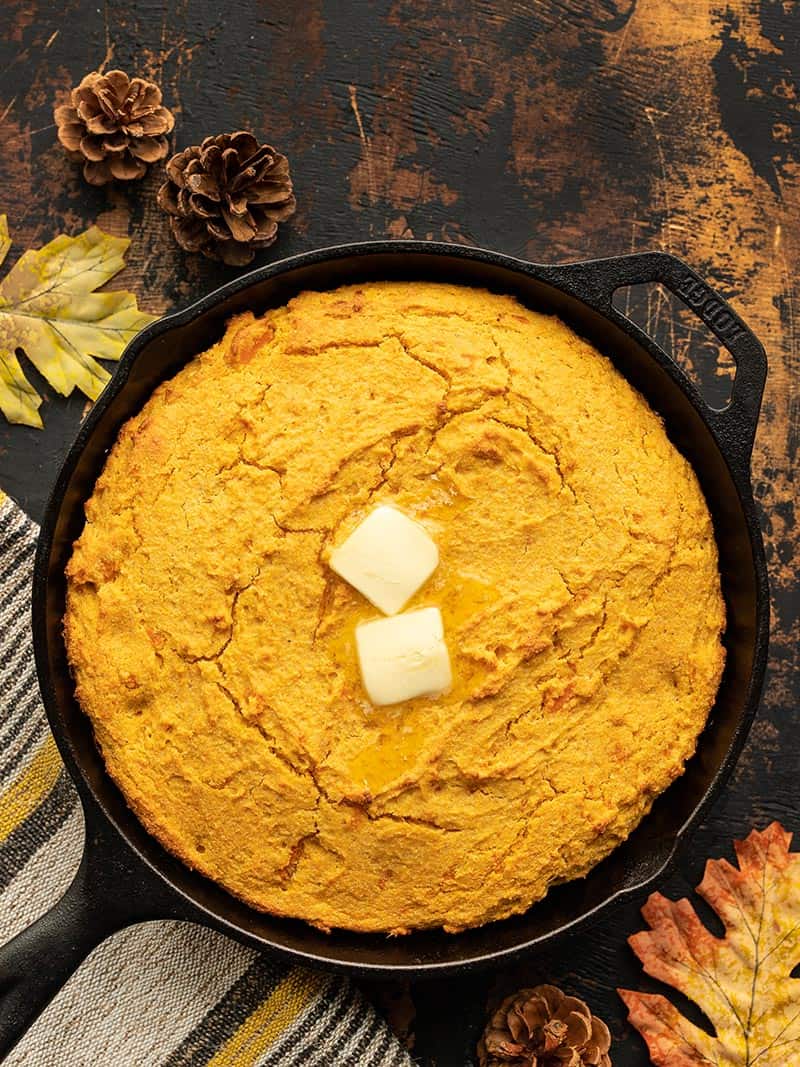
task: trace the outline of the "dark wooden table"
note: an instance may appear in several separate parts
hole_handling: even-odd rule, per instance
[[[235,273],[178,251],[155,204],[158,168],[139,184],[93,189],[84,184],[55,141],[51,108],[84,73],[102,64],[157,78],[177,115],[176,148],[218,132],[247,127],[288,153],[295,180],[299,211],[258,262],[358,238],[411,236],[479,244],[538,261],[561,261],[655,247],[680,254],[725,293],[765,342],[771,371],[753,465],[773,587],[773,636],[769,677],[760,713],[736,773],[663,889],[675,896],[697,884],[707,855],[730,854],[732,838],[777,818],[800,830],[798,675],[796,669],[797,598],[792,467],[797,443],[798,276],[800,256],[800,11],[791,0],[292,0],[194,0],[64,0],[4,0],[0,14],[0,210],[8,212],[15,242],[12,254],[92,223],[132,238],[129,265],[121,279],[154,313],[185,304]],[[551,980],[586,998],[613,1028],[615,1065],[645,1064],[644,1045],[627,1026],[615,986],[640,983],[640,970],[624,939],[641,925],[635,900],[609,909],[590,929],[507,971],[454,981],[366,990],[388,1012],[423,1064],[453,1067],[471,1063],[488,998],[522,985]],[[0,423],[0,485],[36,518],[84,409],[83,397],[59,398],[32,372],[45,395],[43,433]],[[662,293],[633,293],[627,305],[698,378],[711,398],[723,397],[732,372],[696,321],[677,312]]]

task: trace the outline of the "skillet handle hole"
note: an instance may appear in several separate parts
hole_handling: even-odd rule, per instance
[[[622,286],[614,291],[612,301],[614,308],[650,336],[690,378],[707,404],[718,412],[726,409],[731,400],[736,369],[735,363],[729,352],[713,333],[684,301],[658,281]]]

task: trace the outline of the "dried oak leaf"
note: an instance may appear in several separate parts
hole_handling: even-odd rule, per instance
[[[789,853],[791,837],[776,821],[763,832],[753,831],[745,841],[734,843],[740,867],[736,868],[725,860],[709,860],[698,892],[723,920],[726,934],[720,939],[709,934],[688,899],[672,902],[656,892],[649,899],[642,913],[652,929],[634,935],[629,941],[648,974],[667,983],[697,1003],[716,1029],[714,1038],[687,1020],[665,996],[618,990],[629,1009],[629,1019],[643,1036],[656,1067],[784,1067],[800,1063],[800,982],[790,974],[800,960],[800,853]]]
[[[154,317],[139,310],[134,295],[125,291],[95,292],[122,269],[129,239],[110,236],[94,226],[76,237],[60,235],[40,249],[26,251],[0,283],[0,410],[10,422],[42,428],[38,408],[43,400],[26,377],[17,355],[22,351],[57,392],[68,396],[76,386],[91,399],[96,399],[111,376],[93,357],[117,361],[129,340]],[[6,215],[0,215],[0,265],[10,246]]]

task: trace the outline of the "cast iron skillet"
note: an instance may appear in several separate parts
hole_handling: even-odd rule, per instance
[[[33,624],[36,662],[43,699],[56,742],[80,795],[86,817],[86,849],[74,882],[53,909],[9,943],[0,954],[0,1054],[11,1048],[87,954],[108,935],[131,923],[166,917],[203,923],[252,945],[305,964],[383,976],[441,974],[509,959],[575,927],[611,901],[646,888],[664,872],[678,846],[718,792],[736,760],[757,705],[767,657],[768,589],[762,545],[748,469],[767,368],[761,344],[726,303],[683,263],[664,253],[648,253],[560,266],[540,266],[468,247],[418,242],[376,242],[327,249],[291,258],[238,278],[187,309],[154,322],[131,342],[113,379],[85,421],[59,475],[43,521],[34,571]],[[257,311],[281,304],[301,289],[328,289],[343,283],[395,278],[447,280],[514,294],[529,306],[556,312],[607,354],[664,418],[671,439],[693,464],[706,494],[715,524],[728,617],[726,669],[714,710],[686,771],[657,802],[630,838],[583,880],[558,887],[523,915],[453,936],[432,930],[399,938],[336,932],[326,935],[306,924],[260,915],[172,857],[143,829],[106,773],[87,720],[75,702],[62,636],[66,560],[83,524],[83,508],[121,424],[139,409],[155,387],[219,337],[230,314],[249,307]],[[612,295],[619,286],[660,281],[687,303],[733,354],[737,368],[732,400],[726,410],[711,410],[681,371],[648,336],[612,307]]]

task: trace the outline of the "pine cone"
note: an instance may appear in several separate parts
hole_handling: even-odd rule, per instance
[[[587,1005],[579,999],[566,995],[554,986],[543,985],[530,989],[523,989],[505,999],[490,1020],[478,1045],[479,1067],[594,1067],[611,1067],[609,1052],[611,1041],[607,1025],[593,1015]]]
[[[173,156],[166,165],[168,179],[158,191],[158,203],[170,216],[171,229],[179,245],[187,251],[200,251],[209,258],[220,259],[227,264],[239,266],[249,263],[257,250],[272,244],[276,239],[278,224],[294,213],[296,204],[287,159],[268,144],[260,145],[254,136],[246,131],[206,138],[200,146],[193,146]]]
[[[84,161],[83,176],[92,185],[103,185],[115,178],[121,180],[141,179],[149,164],[165,157],[168,150],[167,135],[174,127],[174,116],[162,103],[161,89],[155,84],[139,77],[130,78],[123,71],[114,70],[104,74],[94,72],[87,75],[71,93],[71,103],[56,107],[54,113],[59,140],[72,160]]]

